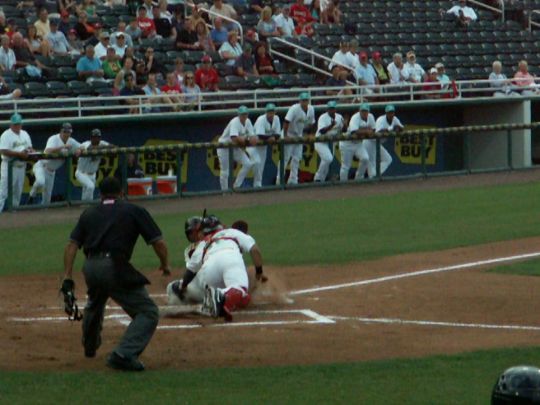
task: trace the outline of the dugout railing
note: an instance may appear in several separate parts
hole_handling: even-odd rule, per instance
[[[281,138],[273,142],[258,141],[257,145],[266,145],[279,148],[279,163],[275,169],[282,180],[279,184],[267,184],[260,188],[247,187],[233,190],[232,185],[234,174],[233,148],[239,147],[231,143],[224,144],[209,142],[136,147],[117,147],[93,149],[82,152],[79,157],[90,156],[113,156],[118,158],[123,188],[127,195],[127,153],[166,152],[174,153],[176,160],[176,169],[173,174],[176,178],[176,193],[171,194],[128,197],[134,199],[180,198],[204,195],[240,192],[244,193],[248,192],[306,187],[313,187],[344,184],[362,184],[373,182],[414,178],[427,178],[433,176],[468,174],[482,172],[514,170],[513,153],[513,135],[514,131],[530,130],[540,127],[540,121],[527,124],[505,124],[452,127],[436,129],[411,130],[371,137],[347,136],[322,136],[315,138],[312,134],[298,140]],[[285,182],[287,170],[283,158],[286,145],[295,144],[312,145],[317,142],[328,142],[334,148],[341,141],[359,140],[372,139],[376,141],[376,165],[377,175],[371,179],[340,181],[333,178],[322,183],[308,182],[290,186]],[[226,192],[216,188],[195,192],[184,190],[184,182],[182,178],[182,162],[190,152],[197,149],[214,150],[224,148],[229,149],[229,188]],[[416,173],[396,176],[383,176],[380,172],[380,145],[390,139],[412,137],[420,140],[421,158],[420,170]],[[463,136],[463,165],[460,169],[435,172],[428,172],[426,161],[426,151],[428,138],[435,136]],[[502,132],[506,133],[506,158],[503,166],[475,169],[471,164],[470,141],[476,134]],[[11,160],[8,164],[8,189],[6,207],[8,211],[83,204],[90,203],[74,199],[72,193],[74,186],[71,179],[74,167],[75,154],[57,154],[33,153],[27,161],[36,161],[40,159],[64,159],[66,164],[64,200],[47,205],[22,205],[15,208],[12,202],[13,190],[12,191],[13,165],[17,160]]]

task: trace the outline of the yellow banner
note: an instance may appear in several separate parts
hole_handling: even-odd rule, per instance
[[[394,150],[401,163],[406,164],[413,164],[417,165],[422,163],[422,138],[418,135],[407,135],[405,136],[397,136],[395,139]],[[436,165],[436,143],[437,139],[435,135],[427,135],[425,138],[425,163],[429,165]],[[434,128],[435,127],[421,126],[412,127],[408,125],[406,130]]]

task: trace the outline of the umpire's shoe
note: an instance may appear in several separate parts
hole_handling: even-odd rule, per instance
[[[115,352],[112,352],[107,359],[107,366],[111,368],[116,370],[127,371],[144,371],[144,366],[142,362],[135,358],[131,359],[126,358],[122,356]]]

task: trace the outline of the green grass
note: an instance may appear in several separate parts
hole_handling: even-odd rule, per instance
[[[540,259],[535,259],[506,265],[498,266],[487,271],[489,272],[507,274],[515,275],[534,276],[540,276]]]
[[[312,201],[216,211],[226,224],[242,217],[250,222],[252,232],[262,249],[266,262],[275,265],[321,264],[353,262],[410,252],[429,251],[540,235],[540,217],[537,213],[540,196],[540,183],[454,190],[414,192],[388,195],[341,199],[330,201]],[[15,274],[33,274],[58,272],[61,267],[63,248],[74,223],[6,230],[0,233],[0,245],[3,251],[11,253],[3,258],[0,275]],[[175,267],[183,267],[183,250],[186,243],[183,233],[183,223],[186,215],[157,215],[156,219],[169,243],[172,263]],[[140,268],[154,268],[158,262],[150,249],[140,242],[135,251],[133,262]],[[33,242],[28,252],[28,240]],[[341,190],[336,188],[336,198]]]
[[[540,348],[525,348],[484,351],[451,356],[437,356],[419,359],[365,362],[365,363],[255,368],[206,369],[186,371],[149,371],[137,375],[121,373],[103,372],[58,373],[0,372],[0,402],[8,404],[107,404],[111,403],[152,404],[203,404],[207,405],[244,404],[488,404],[493,383],[501,372],[511,366],[521,364],[540,364]]]

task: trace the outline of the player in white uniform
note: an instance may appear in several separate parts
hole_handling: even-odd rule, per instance
[[[401,132],[404,128],[399,119],[395,115],[395,107],[392,105],[387,105],[385,109],[385,114],[377,118],[375,128],[376,135],[384,135],[388,133]],[[365,140],[367,143],[366,148],[370,158],[370,163],[368,166],[368,174],[370,178],[376,176],[376,140]],[[385,172],[392,162],[392,157],[384,147],[381,141],[380,150],[380,172],[381,176]]]
[[[359,180],[363,178],[365,171],[369,164],[369,156],[364,144],[367,140],[353,140],[349,141],[340,141],[341,158],[340,181],[347,181],[354,156],[359,160],[359,165],[355,175],[355,180]],[[367,136],[373,135],[375,128],[375,118],[370,112],[370,107],[366,102],[360,105],[359,111],[352,116],[350,120],[347,133],[348,135]]]
[[[242,148],[250,144],[256,144],[257,140],[252,123],[248,117],[249,111],[245,105],[238,108],[238,116],[232,119],[227,126],[219,139],[219,143],[227,143],[232,142],[240,147],[233,148],[233,159],[242,166],[233,185],[233,189],[241,187],[248,173],[254,165],[255,161],[250,158]],[[226,191],[229,187],[229,174],[230,170],[229,153],[229,149],[223,148],[219,148],[217,152],[220,164],[220,184],[221,190]]]
[[[283,135],[285,139],[292,139],[297,140],[303,137],[303,133],[316,123],[314,107],[310,105],[310,95],[305,92],[300,94],[300,102],[290,107],[286,115],[283,127]],[[286,167],[291,160],[291,166],[288,184],[298,184],[298,175],[299,165],[303,155],[303,144],[291,144],[285,145],[284,152],[284,166]],[[278,174],[277,182],[280,183],[279,172]]]
[[[266,141],[277,139],[280,135],[281,131],[281,125],[279,117],[275,114],[276,106],[271,103],[266,105],[265,114],[259,116],[256,121],[254,127],[255,134],[258,139]],[[264,168],[267,156],[267,145],[263,145],[261,146],[252,146],[247,148],[247,152],[251,158],[255,163],[253,168],[254,172],[254,187],[261,187]]]
[[[203,309],[210,309],[210,314],[215,317],[222,316],[228,321],[232,321],[232,312],[237,309],[246,307],[250,300],[248,275],[242,254],[249,252],[256,268],[256,277],[260,280],[263,276],[261,252],[252,237],[236,229],[224,229],[217,217],[212,215],[202,218],[191,218],[186,223],[186,234],[190,242],[197,243],[190,257],[186,257],[186,271],[181,287],[179,281],[171,282],[167,288],[170,303],[203,302]],[[188,232],[188,224],[195,226]]]
[[[64,164],[64,159],[42,159],[33,165],[33,170],[35,177],[35,181],[29,194],[30,199],[34,199],[40,188],[42,191],[42,204],[50,204],[54,183],[56,171]],[[75,152],[77,157],[80,153],[80,143],[71,137],[72,131],[72,127],[70,123],[64,123],[61,128],[60,133],[49,137],[44,152],[47,153],[68,153]]]
[[[334,101],[329,101],[327,104],[327,112],[321,115],[318,120],[318,125],[316,133],[316,137],[320,137],[321,135],[330,136],[336,136],[340,135],[344,126],[344,121],[343,116],[336,112],[337,103]],[[329,146],[328,142],[319,142],[315,144],[315,149],[321,160],[317,171],[313,179],[318,182],[322,182],[326,181],[330,166],[333,160],[333,153]]]
[[[14,161],[12,168],[12,205],[15,207],[19,205],[23,189],[27,162],[21,161],[28,157],[28,153],[33,152],[31,139],[28,133],[22,129],[22,116],[16,113],[11,116],[10,120],[11,124],[9,129],[5,130],[0,137],[0,152],[2,160],[0,168],[0,213],[2,212],[8,195],[8,162]],[[16,161],[13,159],[22,159]]]
[[[76,178],[82,186],[82,193],[81,200],[86,201],[92,201],[94,198],[94,192],[96,184],[96,174],[99,169],[102,156],[88,156],[79,158],[77,169],[75,174]],[[91,133],[91,140],[81,144],[81,149],[86,150],[103,147],[112,146],[108,142],[101,140],[101,131],[98,129],[93,129]]]

